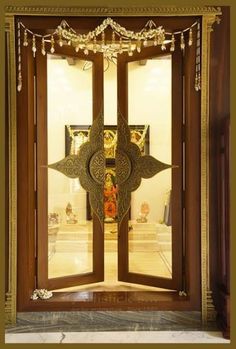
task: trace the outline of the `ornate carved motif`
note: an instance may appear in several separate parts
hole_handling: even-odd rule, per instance
[[[8,82],[8,106],[8,136],[9,142],[8,146],[9,152],[9,190],[8,194],[9,200],[9,215],[8,250],[9,259],[8,268],[8,276],[6,298],[5,306],[6,318],[5,316],[6,323],[10,323],[12,324],[16,322],[16,293],[17,289],[16,285],[17,281],[17,148],[17,144],[16,99],[16,92],[15,88],[16,84],[16,71],[15,48],[15,24],[14,17],[7,15],[5,24],[6,40],[6,48],[7,58],[6,62],[8,74],[7,80]]]
[[[95,120],[90,131],[90,140],[82,145],[81,146],[78,155],[70,155],[56,163],[47,166],[58,171],[71,178],[79,178],[81,186],[89,193],[89,198],[91,206],[94,212],[99,218],[102,223],[104,215],[103,208],[103,194],[105,163],[105,159],[103,145],[103,117],[101,113]]]
[[[82,168],[81,163],[79,160],[79,159],[78,155],[70,155],[65,158],[53,164],[48,166],[48,167],[56,170],[71,178],[75,178],[79,177],[79,173],[80,173]]]
[[[213,304],[209,301],[210,287],[211,289],[210,280],[210,266],[209,232],[209,171],[208,173],[209,167],[209,74],[210,52],[210,38],[212,26],[216,18],[216,14],[209,14],[202,17],[202,31],[201,40],[202,44],[201,57],[202,74],[201,91],[201,279],[202,309],[202,322],[206,324],[213,313]]]
[[[124,217],[128,210],[130,206],[131,196],[131,192],[136,190],[140,186],[141,182],[141,178],[150,178],[159,172],[166,169],[174,167],[174,166],[167,164],[163,163],[151,156],[147,155],[142,156],[139,147],[135,144],[131,142],[130,137],[130,131],[127,122],[119,112],[118,123],[118,137],[117,144],[116,167],[116,172],[118,188],[118,220],[121,221]]]
[[[119,184],[121,184],[127,180],[131,172],[131,163],[129,157],[123,152],[118,149],[116,152],[116,157],[115,162],[116,160],[116,166],[120,166],[120,170],[121,169],[117,174],[116,172],[116,176],[118,179]]]
[[[116,16],[120,15],[139,16],[145,15],[146,16],[167,16],[186,15],[191,16],[213,14],[221,14],[221,10],[220,7],[205,6],[203,7],[179,7],[175,6],[151,7],[98,7],[48,7],[37,6],[39,7],[31,6],[6,6],[6,13],[23,14],[41,14],[60,15],[77,16],[81,15],[86,16],[108,16],[106,15]]]
[[[207,323],[212,322],[212,321],[215,322],[216,320],[216,313],[217,315],[215,308],[212,297],[212,291],[208,290],[207,293]]]
[[[91,158],[89,166],[91,175],[95,181],[99,184],[104,184],[104,177],[105,171],[104,173],[105,163],[105,155],[103,150],[99,151],[97,151]]]

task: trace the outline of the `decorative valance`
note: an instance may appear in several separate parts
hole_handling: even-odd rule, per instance
[[[89,51],[103,53],[104,57],[111,59],[120,54],[126,53],[131,57],[136,50],[139,54],[143,48],[150,46],[161,46],[161,50],[165,51],[168,48],[171,53],[176,49],[176,37],[179,36],[180,48],[184,52],[187,40],[187,46],[192,46],[193,42],[193,27],[197,26],[196,56],[195,73],[195,90],[199,91],[201,87],[200,38],[200,22],[196,21],[190,26],[180,31],[167,32],[162,26],[157,26],[153,20],[149,20],[143,28],[139,31],[132,31],[127,29],[116,22],[111,18],[106,18],[101,24],[86,34],[81,34],[73,29],[66,20],[62,20],[60,24],[52,33],[43,35],[32,31],[28,28],[20,20],[17,24],[18,32],[17,31],[18,47],[18,82],[17,87],[18,93],[22,88],[21,55],[22,28],[23,30],[23,47],[31,46],[32,53],[35,58],[38,45],[35,42],[40,40],[41,45],[41,54],[46,56],[46,41],[50,44],[49,53],[53,54],[56,50],[56,46],[68,45],[74,48],[76,52],[83,50],[84,54],[88,55]],[[112,30],[111,37],[107,40],[105,31],[109,26]]]

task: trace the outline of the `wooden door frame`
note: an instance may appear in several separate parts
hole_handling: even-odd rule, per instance
[[[32,242],[33,237],[29,238],[25,241],[19,233],[22,228],[29,227],[29,220],[27,215],[22,217],[22,211],[18,200],[18,211],[16,207],[16,195],[22,194],[29,201],[33,201],[31,195],[27,189],[27,184],[31,178],[27,175],[24,177],[19,173],[30,158],[31,154],[27,151],[24,159],[18,151],[17,157],[18,165],[18,172],[16,169],[16,131],[16,98],[15,82],[16,80],[15,67],[15,25],[14,20],[17,15],[47,15],[56,16],[60,15],[67,16],[105,16],[119,16],[123,17],[128,16],[150,16],[162,18],[174,16],[199,16],[202,20],[202,78],[201,101],[201,155],[199,154],[201,162],[201,232],[198,233],[201,237],[201,299],[202,319],[206,322],[212,312],[212,307],[209,302],[210,284],[209,266],[208,223],[209,191],[208,178],[208,167],[209,163],[208,148],[208,125],[209,113],[208,109],[209,95],[209,63],[210,41],[210,30],[217,17],[221,12],[219,8],[209,7],[196,8],[192,7],[186,8],[177,7],[173,9],[166,7],[140,8],[139,10],[132,8],[124,8],[106,7],[104,13],[104,8],[100,7],[88,8],[84,7],[70,8],[54,7],[56,8],[24,7],[13,7],[6,8],[6,30],[10,33],[8,66],[10,66],[8,95],[10,108],[9,115],[10,133],[9,142],[10,152],[9,156],[10,168],[10,177],[9,196],[11,204],[9,210],[10,220],[11,224],[9,228],[9,250],[11,251],[9,264],[10,276],[9,285],[7,294],[6,309],[7,317],[11,323],[14,323],[16,316],[16,295],[20,302],[18,310],[30,310],[28,309],[48,310],[52,309],[50,302],[41,303],[42,307],[39,309],[39,302],[34,303],[33,307],[30,307],[30,299],[31,291],[34,287],[32,281],[26,283],[29,288],[23,287],[20,292],[16,292],[16,258],[17,254],[16,231],[18,224],[18,253],[21,246],[28,248],[27,242]],[[29,129],[29,133],[25,134],[23,124],[18,132],[18,139],[22,134],[27,136],[27,139],[22,138],[23,144],[28,145],[31,140],[31,130]],[[189,305],[192,310],[192,304],[188,299],[182,300],[178,299],[176,304]],[[24,74],[25,93],[31,91],[28,88],[31,82],[27,80],[26,74]],[[29,252],[27,256],[23,256],[23,260],[18,261],[29,265]],[[20,189],[17,193],[16,179],[17,175],[17,184],[21,183],[26,190]],[[29,105],[25,114],[26,122],[30,107]],[[186,133],[191,140],[191,133],[189,128]],[[190,277],[190,281],[194,282],[194,272]],[[34,270],[34,262],[29,269]],[[171,306],[173,311],[173,299],[172,297]],[[29,211],[24,208],[23,214]],[[200,302],[198,295],[198,305]]]
[[[118,116],[120,111],[125,120],[129,123],[128,118],[128,83],[128,63],[160,56],[171,55],[171,136],[171,146],[172,150],[171,159],[172,164],[178,165],[178,169],[172,170],[171,178],[172,182],[172,212],[176,212],[172,216],[172,274],[173,278],[167,278],[129,272],[129,249],[128,226],[128,216],[124,217],[123,221],[119,224],[118,239],[118,280],[128,282],[138,283],[173,290],[184,291],[185,281],[184,283],[185,273],[185,269],[183,251],[183,203],[183,153],[183,94],[185,93],[183,89],[183,54],[182,49],[178,48],[180,43],[178,38],[175,43],[177,48],[173,53],[164,53],[160,47],[149,47],[144,49],[139,53],[135,53],[130,57],[126,55],[119,56],[117,60],[117,68]]]
[[[47,122],[48,118],[47,107],[47,57],[42,55],[39,47],[36,53],[35,64],[35,77],[36,83],[35,87],[36,93],[36,106],[37,110],[36,115],[36,135],[35,144],[37,153],[36,158],[37,176],[36,185],[37,215],[36,241],[37,247],[36,255],[37,275],[36,288],[49,290],[99,282],[104,280],[104,229],[96,215],[93,215],[92,225],[93,227],[92,242],[93,250],[93,271],[78,275],[67,275],[62,277],[48,278],[48,223],[47,219],[48,211],[48,206],[45,200],[48,196],[48,169],[44,167],[48,162],[47,156],[48,152],[47,141]],[[92,96],[93,100],[92,109],[93,120],[100,116],[103,109],[103,58],[101,54],[97,55],[91,52],[85,57],[84,52],[74,52],[73,47],[58,47],[56,54],[86,60],[93,62],[92,71]],[[47,49],[49,53],[49,43]]]

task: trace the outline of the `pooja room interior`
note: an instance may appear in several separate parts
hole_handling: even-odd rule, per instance
[[[68,154],[77,154],[81,145],[89,139],[89,129],[92,123],[92,64],[79,59],[48,55],[47,61],[48,71],[48,163],[55,163],[65,156],[66,145]],[[71,179],[49,168],[48,177],[49,252],[49,277],[55,277],[88,272],[92,271],[92,220],[86,191],[82,188],[78,179]],[[138,144],[143,154],[149,154],[166,163],[171,163],[171,55],[165,55],[159,58],[132,62],[128,65],[129,105],[129,122],[134,143]],[[131,271],[166,277],[171,277],[171,219],[170,204],[171,182],[171,170],[167,169],[150,180],[144,179],[138,190],[132,194],[129,225],[129,262]],[[117,120],[117,85],[116,80],[117,74],[116,61],[104,58],[104,143],[106,159],[110,159],[110,167],[106,167],[104,192],[105,238],[105,279],[103,284],[79,287],[84,289],[119,290],[140,288],[140,286],[120,284],[117,279],[117,203],[115,163],[114,162],[117,138],[116,124]]]
[[[56,312],[90,310],[114,310],[190,312],[205,323],[217,321],[225,336],[229,337],[230,322],[229,239],[229,29],[229,7],[197,8],[189,12],[181,8],[176,16],[144,10],[137,15],[130,10],[121,14],[117,9],[107,8],[108,17],[98,7],[98,15],[83,15],[83,8],[76,15],[69,12],[43,15],[36,9],[33,16],[20,11],[13,15],[10,9],[6,19],[6,92],[6,139],[9,145],[6,149],[6,200],[7,214],[6,235],[6,314],[10,324],[26,312]],[[165,36],[155,23],[166,30]],[[105,22],[107,27],[97,27]]]

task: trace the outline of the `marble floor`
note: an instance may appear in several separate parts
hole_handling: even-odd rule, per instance
[[[128,331],[124,332],[72,332],[30,333],[5,334],[5,343],[63,343],[61,344],[70,343],[215,343],[228,344],[231,342],[223,338],[221,333],[217,331],[144,331],[138,332],[136,331]]]
[[[229,343],[229,341],[225,340],[217,328],[215,322],[210,322],[206,325],[201,323],[201,313],[198,311],[148,311],[78,311],[56,312],[21,312],[17,313],[17,323],[14,325],[8,325],[6,329],[6,333],[5,337],[6,343]]]

